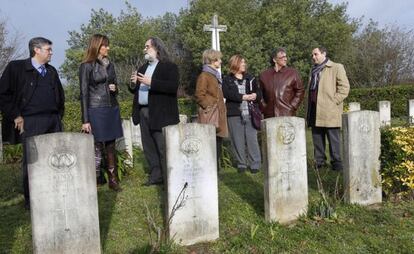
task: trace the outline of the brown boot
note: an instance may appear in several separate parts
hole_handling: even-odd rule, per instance
[[[119,186],[117,174],[117,170],[114,168],[109,168],[108,171],[108,184],[109,188],[115,191],[120,191],[122,190],[120,186]]]
[[[102,161],[102,154],[103,146],[102,142],[95,142],[95,164],[96,174],[97,186],[104,185],[106,182],[106,180],[101,169]]]

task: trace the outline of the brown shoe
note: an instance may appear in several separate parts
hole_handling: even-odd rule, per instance
[[[109,168],[108,171],[108,184],[109,188],[115,191],[122,191],[121,187],[119,185],[118,180],[117,173],[115,168]]]

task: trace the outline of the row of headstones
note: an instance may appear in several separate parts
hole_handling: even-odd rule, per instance
[[[169,234],[174,237],[175,241],[188,245],[204,241],[216,240],[219,236],[219,227],[217,177],[215,157],[215,129],[211,126],[192,124],[178,126],[171,126],[164,129],[166,144],[168,204],[167,203],[168,214],[174,214],[169,227]],[[269,221],[276,221],[283,224],[291,222],[306,213],[308,205],[308,189],[305,123],[304,119],[295,117],[279,117],[263,120],[262,143],[264,170],[264,181],[265,219]],[[370,111],[349,112],[343,116],[344,168],[344,174],[345,198],[347,202],[365,205],[380,203],[382,199],[380,170],[380,128],[379,113]],[[183,207],[175,212],[173,205],[185,198]]]
[[[378,103],[378,107],[380,115],[380,120],[381,126],[387,126],[391,125],[391,102],[389,101],[379,101]],[[414,125],[414,99],[408,101],[408,122],[410,125]],[[356,102],[353,102],[349,103],[349,112],[357,111],[361,110],[361,108],[360,103]]]
[[[29,150],[28,164],[30,188],[32,229],[34,253],[100,253],[98,209],[95,178],[93,139],[91,135],[75,133],[55,133],[28,138]],[[186,245],[214,240],[219,237],[218,187],[217,178],[216,149],[216,132],[214,126],[194,123],[169,126],[163,129],[166,145],[166,159],[167,221],[170,221],[169,235],[175,242]],[[264,189],[266,220],[287,223],[306,213],[308,204],[308,191],[305,126],[304,119],[295,117],[280,117],[263,120],[262,143],[265,178]],[[379,113],[371,111],[359,111],[343,114],[344,163],[344,181],[346,201],[366,205],[381,202],[381,181],[379,173],[380,137]]]

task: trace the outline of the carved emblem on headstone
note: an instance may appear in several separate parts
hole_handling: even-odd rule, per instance
[[[295,130],[294,126],[290,123],[284,123],[278,127],[278,130],[277,135],[279,139],[282,143],[286,145],[291,143],[294,141],[295,137]]]
[[[190,137],[185,139],[184,140],[180,145],[180,149],[184,154],[188,155],[192,154],[196,154],[199,152],[200,148],[201,141],[199,139]]]
[[[50,166],[56,170],[59,171],[64,171],[69,169],[76,165],[76,155],[68,151],[60,150],[62,151],[54,151],[56,152],[50,154],[48,161]]]
[[[360,119],[358,124],[358,128],[361,133],[366,133],[370,132],[371,129],[366,120],[362,119]]]

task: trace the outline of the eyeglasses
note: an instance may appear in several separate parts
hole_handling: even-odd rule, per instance
[[[277,59],[285,59],[289,58],[285,55],[286,56],[277,57]]]
[[[41,50],[49,52],[53,52],[53,49],[51,48],[40,48]]]

